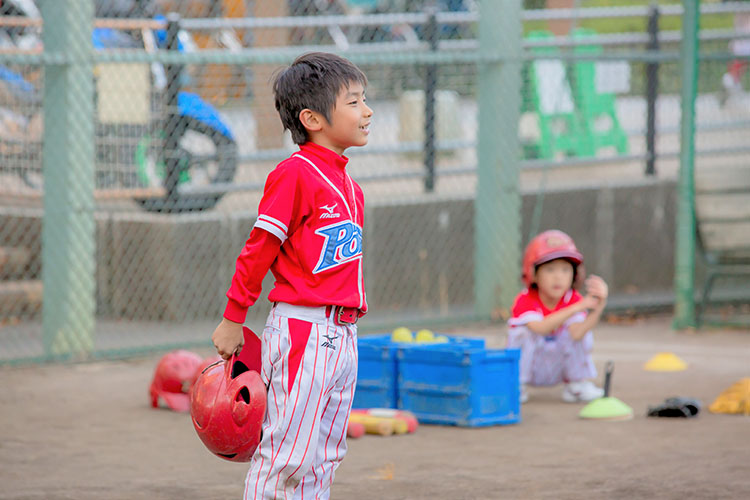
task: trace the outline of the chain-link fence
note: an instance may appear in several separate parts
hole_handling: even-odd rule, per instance
[[[669,306],[674,274],[676,183],[680,162],[680,4],[625,1],[621,7],[599,7],[595,0],[570,0],[570,10],[545,9],[545,2],[501,2],[462,0],[364,0],[268,1],[73,0],[65,2],[2,1],[0,28],[0,361],[114,355],[207,342],[222,312],[235,261],[249,233],[268,171],[296,149],[275,112],[269,83],[275,71],[307,50],[337,51],[357,63],[369,77],[368,100],[375,113],[368,146],[347,151],[350,175],[363,186],[367,202],[364,246],[369,313],[360,323],[363,332],[404,325],[434,325],[503,317],[519,287],[520,251],[533,234],[554,227],[572,234],[585,256],[587,268],[609,281],[613,307]],[[746,70],[749,4],[704,2],[701,18],[701,53],[696,110],[696,169],[738,164],[747,156],[750,121],[749,74]],[[259,329],[270,306],[264,296],[273,284],[268,277],[260,300],[250,311],[247,323]]]

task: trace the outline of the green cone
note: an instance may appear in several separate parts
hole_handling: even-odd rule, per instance
[[[618,399],[613,397],[602,397],[589,403],[580,410],[579,417],[585,419],[614,420],[625,420],[633,417],[633,412],[632,408]]]

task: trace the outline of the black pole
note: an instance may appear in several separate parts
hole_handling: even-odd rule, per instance
[[[647,154],[645,174],[651,176],[655,175],[655,162],[656,158],[655,143],[656,130],[655,126],[656,120],[656,102],[658,94],[658,74],[659,66],[658,62],[649,62],[646,66],[646,88],[647,110],[646,144]],[[659,12],[658,5],[652,3],[649,10],[648,28],[649,40],[647,47],[648,51],[659,52],[659,41],[658,37],[659,25]]]
[[[166,173],[164,184],[166,192],[167,202],[165,207],[168,211],[176,208],[177,191],[180,174],[178,152],[179,140],[183,133],[178,104],[178,97],[180,88],[183,65],[171,63],[166,66],[167,85],[166,90],[166,111],[165,138],[163,154],[165,159]],[[176,13],[168,13],[167,18],[167,50],[178,51],[178,35],[180,27],[180,16]]]
[[[435,178],[435,123],[436,119],[435,106],[435,91],[437,83],[437,65],[431,63],[426,65],[425,80],[424,136],[425,191],[430,192],[434,191]],[[429,41],[431,51],[437,52],[439,36],[438,31],[436,17],[436,9],[433,4],[425,8],[428,15],[428,19],[425,25],[425,38]]]
[[[604,398],[609,397],[611,387],[610,387],[612,375],[614,368],[614,362],[610,360],[605,363],[605,375],[604,388],[603,386],[604,392]]]

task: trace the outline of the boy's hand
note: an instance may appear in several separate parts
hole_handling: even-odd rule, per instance
[[[587,291],[587,297],[590,296],[597,299],[597,307],[603,308],[607,301],[608,293],[608,286],[602,278],[596,275],[591,275],[586,279],[585,283]]]
[[[229,359],[233,353],[240,353],[244,341],[242,324],[231,321],[223,317],[221,322],[216,328],[212,336],[212,340],[218,354],[225,360]]]

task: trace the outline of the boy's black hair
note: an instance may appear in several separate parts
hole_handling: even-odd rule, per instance
[[[331,122],[331,113],[334,109],[337,97],[341,90],[348,87],[353,82],[358,82],[367,87],[367,78],[359,68],[346,59],[334,54],[318,52],[312,52],[301,55],[287,68],[276,75],[273,85],[275,100],[275,106],[280,116],[284,129],[290,130],[294,144],[302,144],[308,140],[308,134],[299,118],[300,112],[306,108],[322,114],[329,123]]]

